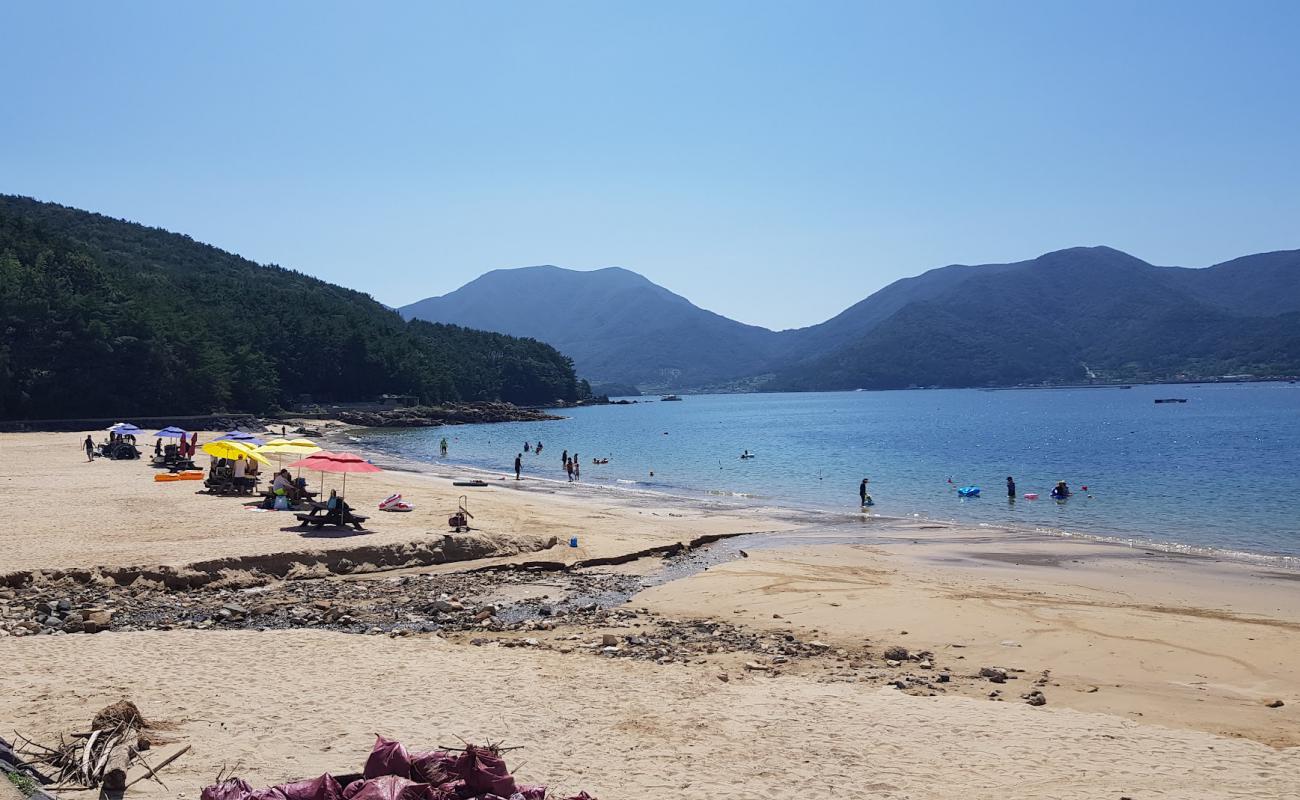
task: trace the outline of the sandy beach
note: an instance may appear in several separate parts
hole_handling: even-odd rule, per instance
[[[603,798],[857,796],[892,798],[1052,797],[1282,798],[1300,795],[1300,580],[1283,570],[1091,542],[1019,535],[982,528],[874,519],[850,529],[763,511],[589,491],[571,492],[547,482],[494,481],[489,489],[459,490],[435,469],[349,476],[348,500],[364,513],[395,490],[417,505],[413,514],[372,514],[365,534],[312,536],[283,514],[246,509],[247,500],[199,495],[194,484],[155,483],[145,462],[85,462],[74,434],[0,434],[0,483],[9,511],[0,571],[12,585],[47,579],[58,570],[190,565],[359,549],[416,547],[443,537],[458,495],[468,493],[477,532],[500,548],[492,562],[606,559],[707,536],[762,532],[728,541],[727,557],[641,591],[627,604],[658,620],[713,619],[773,638],[789,633],[826,649],[828,656],[785,665],[761,653],[722,652],[672,664],[603,657],[599,650],[565,645],[566,637],[600,640],[601,629],[572,626],[538,632],[529,648],[470,642],[471,634],[368,635],[313,629],[138,630],[0,638],[4,667],[0,727],[42,737],[81,728],[101,705],[128,696],[192,750],[165,773],[172,791],[142,782],[131,796],[194,798],[224,765],[240,763],[245,777],[260,785],[358,766],[376,731],[427,746],[460,737],[524,744],[520,776]],[[474,568],[480,561],[375,572],[361,580]],[[657,558],[598,568],[601,574],[649,574],[659,567]],[[891,646],[930,655],[893,664],[881,655]],[[979,677],[989,666],[1007,671],[1003,684]],[[1030,706],[1021,695],[1038,691],[1046,705]]]

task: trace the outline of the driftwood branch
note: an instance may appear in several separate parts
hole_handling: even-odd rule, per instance
[[[171,763],[185,753],[190,750],[191,745],[185,745],[184,747],[162,761],[155,767],[148,768],[145,774],[135,778],[125,784],[124,788],[128,788],[143,779],[155,776],[157,772]]]
[[[102,785],[107,791],[115,791],[125,789],[127,782],[127,770],[134,755],[139,737],[137,730],[132,727],[128,727],[106,746],[102,758],[102,767],[98,767],[97,771],[101,777]]]

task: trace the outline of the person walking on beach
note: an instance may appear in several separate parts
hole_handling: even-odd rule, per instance
[[[94,442],[91,435],[87,435],[83,443],[83,447],[86,453],[88,462],[93,461],[94,453]]]
[[[1009,499],[1014,500],[1016,497],[1016,485],[1012,476],[1008,476],[1006,479],[1007,491],[1007,495]]]
[[[517,454],[517,455],[514,461],[514,469],[517,481],[521,479],[521,474],[522,462],[521,458],[522,454]]]
[[[864,477],[860,483],[859,492],[861,502],[861,506],[865,508],[868,504],[869,495],[868,492],[868,488],[869,478]]]

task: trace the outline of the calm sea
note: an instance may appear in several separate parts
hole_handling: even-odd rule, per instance
[[[580,453],[583,482],[773,506],[857,512],[859,479],[868,476],[877,514],[995,524],[1244,553],[1300,557],[1300,385],[1275,383],[1062,390],[961,390],[689,396],[682,401],[565,410],[563,421],[366,432],[360,439],[369,446],[436,463],[440,438],[449,438],[448,463],[508,472],[524,441],[545,443],[542,455],[524,454],[524,475],[563,481],[562,450]],[[1047,498],[1056,480],[1065,480],[1077,494],[1064,503]],[[1007,501],[1006,476],[1015,476],[1019,494],[1038,492],[1042,499]],[[960,499],[955,490],[969,484],[983,488],[980,499]],[[1184,397],[1187,404],[1155,404],[1154,398]],[[608,465],[592,465],[595,457],[610,459]],[[758,457],[740,460],[746,448]]]

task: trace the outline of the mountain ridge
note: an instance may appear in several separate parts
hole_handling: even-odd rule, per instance
[[[1097,371],[1083,359],[1090,358],[1115,380],[1160,379],[1192,370],[1207,378],[1216,368],[1300,372],[1300,351],[1281,317],[1300,312],[1300,249],[1258,253],[1199,268],[1154,265],[1114,247],[1095,245],[1059,249],[1022,261],[982,265],[952,264],[894,281],[820,324],[779,331],[741,323],[711,312],[625,268],[610,268],[647,291],[635,296],[593,295],[586,283],[603,270],[581,271],[549,266],[545,277],[562,277],[558,286],[526,280],[528,301],[548,305],[560,319],[583,321],[557,329],[540,326],[525,313],[501,320],[502,307],[484,307],[477,282],[492,274],[497,304],[517,309],[522,291],[516,284],[529,268],[494,270],[453,292],[400,308],[404,315],[492,329],[545,340],[573,357],[580,373],[594,381],[633,384],[647,390],[735,389],[756,390],[962,385],[1080,380]],[[920,341],[959,351],[963,335],[1017,366],[1005,369],[980,355],[914,353]],[[927,367],[907,376],[908,355]],[[1051,350],[1052,358],[1026,340],[1032,334]],[[591,310],[611,305],[614,315]]]

